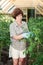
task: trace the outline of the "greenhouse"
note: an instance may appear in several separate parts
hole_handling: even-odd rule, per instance
[[[15,20],[13,17],[13,12],[12,14],[13,10],[17,9],[15,8],[20,8],[22,10],[23,14],[22,22],[23,21],[25,21],[27,24],[28,30],[32,32],[34,32],[32,33],[29,38],[23,40],[26,40],[26,51],[23,52],[27,55],[26,58],[26,65],[43,65],[43,0],[0,0],[0,65],[13,65],[13,63],[12,58],[9,58],[9,47],[11,43],[10,36],[10,32],[9,28],[10,24],[14,22]],[[31,36],[33,34],[35,35]],[[24,26],[26,27],[25,24]],[[22,65],[21,63],[20,65]]]

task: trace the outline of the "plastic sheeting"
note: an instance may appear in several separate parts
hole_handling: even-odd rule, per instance
[[[21,0],[0,0],[0,10],[1,8],[3,12],[6,13],[12,13],[12,12],[15,8],[16,7],[24,7],[25,9],[25,7],[29,8],[30,7],[34,7],[39,13],[43,15],[43,0],[23,0],[25,1]]]
[[[0,3],[0,9],[2,9],[2,12],[7,13],[12,13],[13,9],[15,8],[14,1],[15,0],[1,0]]]

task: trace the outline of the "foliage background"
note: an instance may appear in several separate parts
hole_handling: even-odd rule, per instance
[[[30,60],[30,62],[27,64],[32,65],[43,65],[43,17],[37,17],[39,18],[34,19],[36,18],[30,18],[27,24],[30,31],[31,31],[36,35],[32,37],[34,38],[28,38],[27,41],[29,44],[29,46],[28,46],[26,51],[24,52],[29,55],[29,59],[27,60]],[[10,16],[9,18],[9,15],[2,15],[1,13],[0,18],[0,61],[1,59],[1,52],[3,49],[3,47],[6,47],[7,51],[8,50],[10,42],[11,42],[10,39],[9,31],[9,27],[10,23],[14,21],[14,19]],[[32,63],[31,61],[32,60]]]
[[[43,65],[43,17],[37,17],[36,19],[34,18],[30,18],[28,22],[28,26],[29,30],[33,32],[33,33],[36,35],[32,37],[34,38],[28,38],[27,41],[30,42],[30,43],[26,51],[26,53],[30,55],[30,60],[32,60],[34,61],[30,64],[33,65]]]
[[[14,21],[12,20],[14,20],[11,16],[7,15],[0,14],[0,61],[1,59],[1,53],[4,47],[5,48],[6,48],[8,51],[9,47],[11,41],[10,40],[9,27],[10,23]]]

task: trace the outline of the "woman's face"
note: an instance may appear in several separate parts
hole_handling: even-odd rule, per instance
[[[20,21],[21,23],[22,19],[22,14],[18,14],[20,15],[16,16],[16,20]]]

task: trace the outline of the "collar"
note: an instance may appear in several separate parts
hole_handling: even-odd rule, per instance
[[[19,26],[17,22],[15,20],[14,22],[17,28]],[[23,25],[23,21],[22,20],[22,25],[20,27]]]

